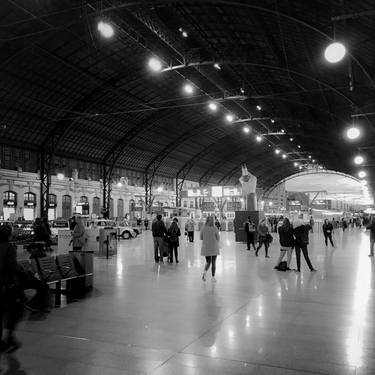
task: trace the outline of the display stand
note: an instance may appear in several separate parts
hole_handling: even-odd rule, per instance
[[[104,228],[99,230],[99,256],[104,256],[107,258],[110,256],[118,254],[117,253],[117,230],[115,229],[104,229]]]

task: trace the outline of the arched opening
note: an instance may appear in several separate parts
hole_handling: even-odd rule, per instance
[[[92,213],[96,215],[98,218],[100,215],[100,198],[98,197],[94,197],[93,200],[93,204]]]
[[[23,218],[26,220],[34,220],[35,218],[36,200],[36,196],[34,193],[30,192],[26,192],[25,194],[24,192],[24,203]]]
[[[65,219],[69,219],[72,215],[72,199],[70,195],[64,195],[62,198],[62,217]]]
[[[123,199],[119,198],[121,199],[118,199],[117,206],[117,217],[122,218],[124,217],[124,203]]]
[[[48,197],[48,220],[55,220],[56,218],[57,199],[57,196],[54,194],[49,194]]]
[[[3,216],[4,220],[14,220],[16,219],[15,214],[16,216],[17,198],[17,193],[13,191],[5,191],[3,194]]]

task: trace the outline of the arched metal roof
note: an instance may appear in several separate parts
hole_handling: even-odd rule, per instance
[[[158,174],[174,177],[183,170],[187,178],[212,183],[237,181],[241,169],[235,167],[244,161],[265,189],[294,172],[293,160],[308,164],[308,154],[325,168],[355,175],[359,169],[352,164],[352,157],[360,151],[365,157],[370,183],[374,181],[375,149],[375,128],[372,122],[373,101],[375,85],[373,77],[375,48],[372,37],[375,31],[375,12],[371,1],[260,1],[124,1],[120,0],[37,2],[9,0],[0,7],[0,85],[1,143],[21,146],[32,149],[41,149],[55,136],[55,153],[142,171],[157,160]],[[335,37],[346,44],[350,54],[339,64],[329,64],[323,60],[324,47]],[[363,135],[357,142],[348,143],[343,136],[344,129],[352,122],[351,114],[371,113],[358,118]],[[105,19],[114,26],[115,34],[110,40],[101,37],[97,29],[97,21]],[[229,111],[239,119],[247,119],[252,131],[248,136],[242,132],[243,122],[228,124],[223,118]],[[148,71],[147,62],[152,55],[163,60],[164,70],[158,74]],[[187,80],[197,87],[194,96],[185,96],[181,88]],[[210,113],[207,107],[208,100],[216,100],[220,106],[216,113]],[[285,160],[273,154],[276,147],[288,156]],[[255,134],[263,134],[263,142],[257,143],[254,138]],[[180,27],[188,33],[188,38],[181,37]],[[213,68],[215,62],[220,64],[220,70]]]

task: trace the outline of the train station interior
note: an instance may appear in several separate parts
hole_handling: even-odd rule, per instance
[[[0,375],[375,375],[375,267],[374,254],[375,232],[375,100],[375,4],[367,0],[294,1],[290,0],[164,0],[142,1],[108,0],[5,0],[0,8],[0,313],[3,322],[0,340]]]

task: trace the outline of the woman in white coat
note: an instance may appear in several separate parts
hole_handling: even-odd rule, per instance
[[[216,257],[220,254],[219,249],[219,239],[220,239],[218,230],[214,224],[213,217],[208,216],[205,224],[201,231],[200,236],[201,241],[202,239],[201,255],[206,257],[206,262],[204,272],[202,276],[202,280],[206,282],[206,275],[211,265],[212,278],[212,282],[216,282],[215,276],[216,266]]]

